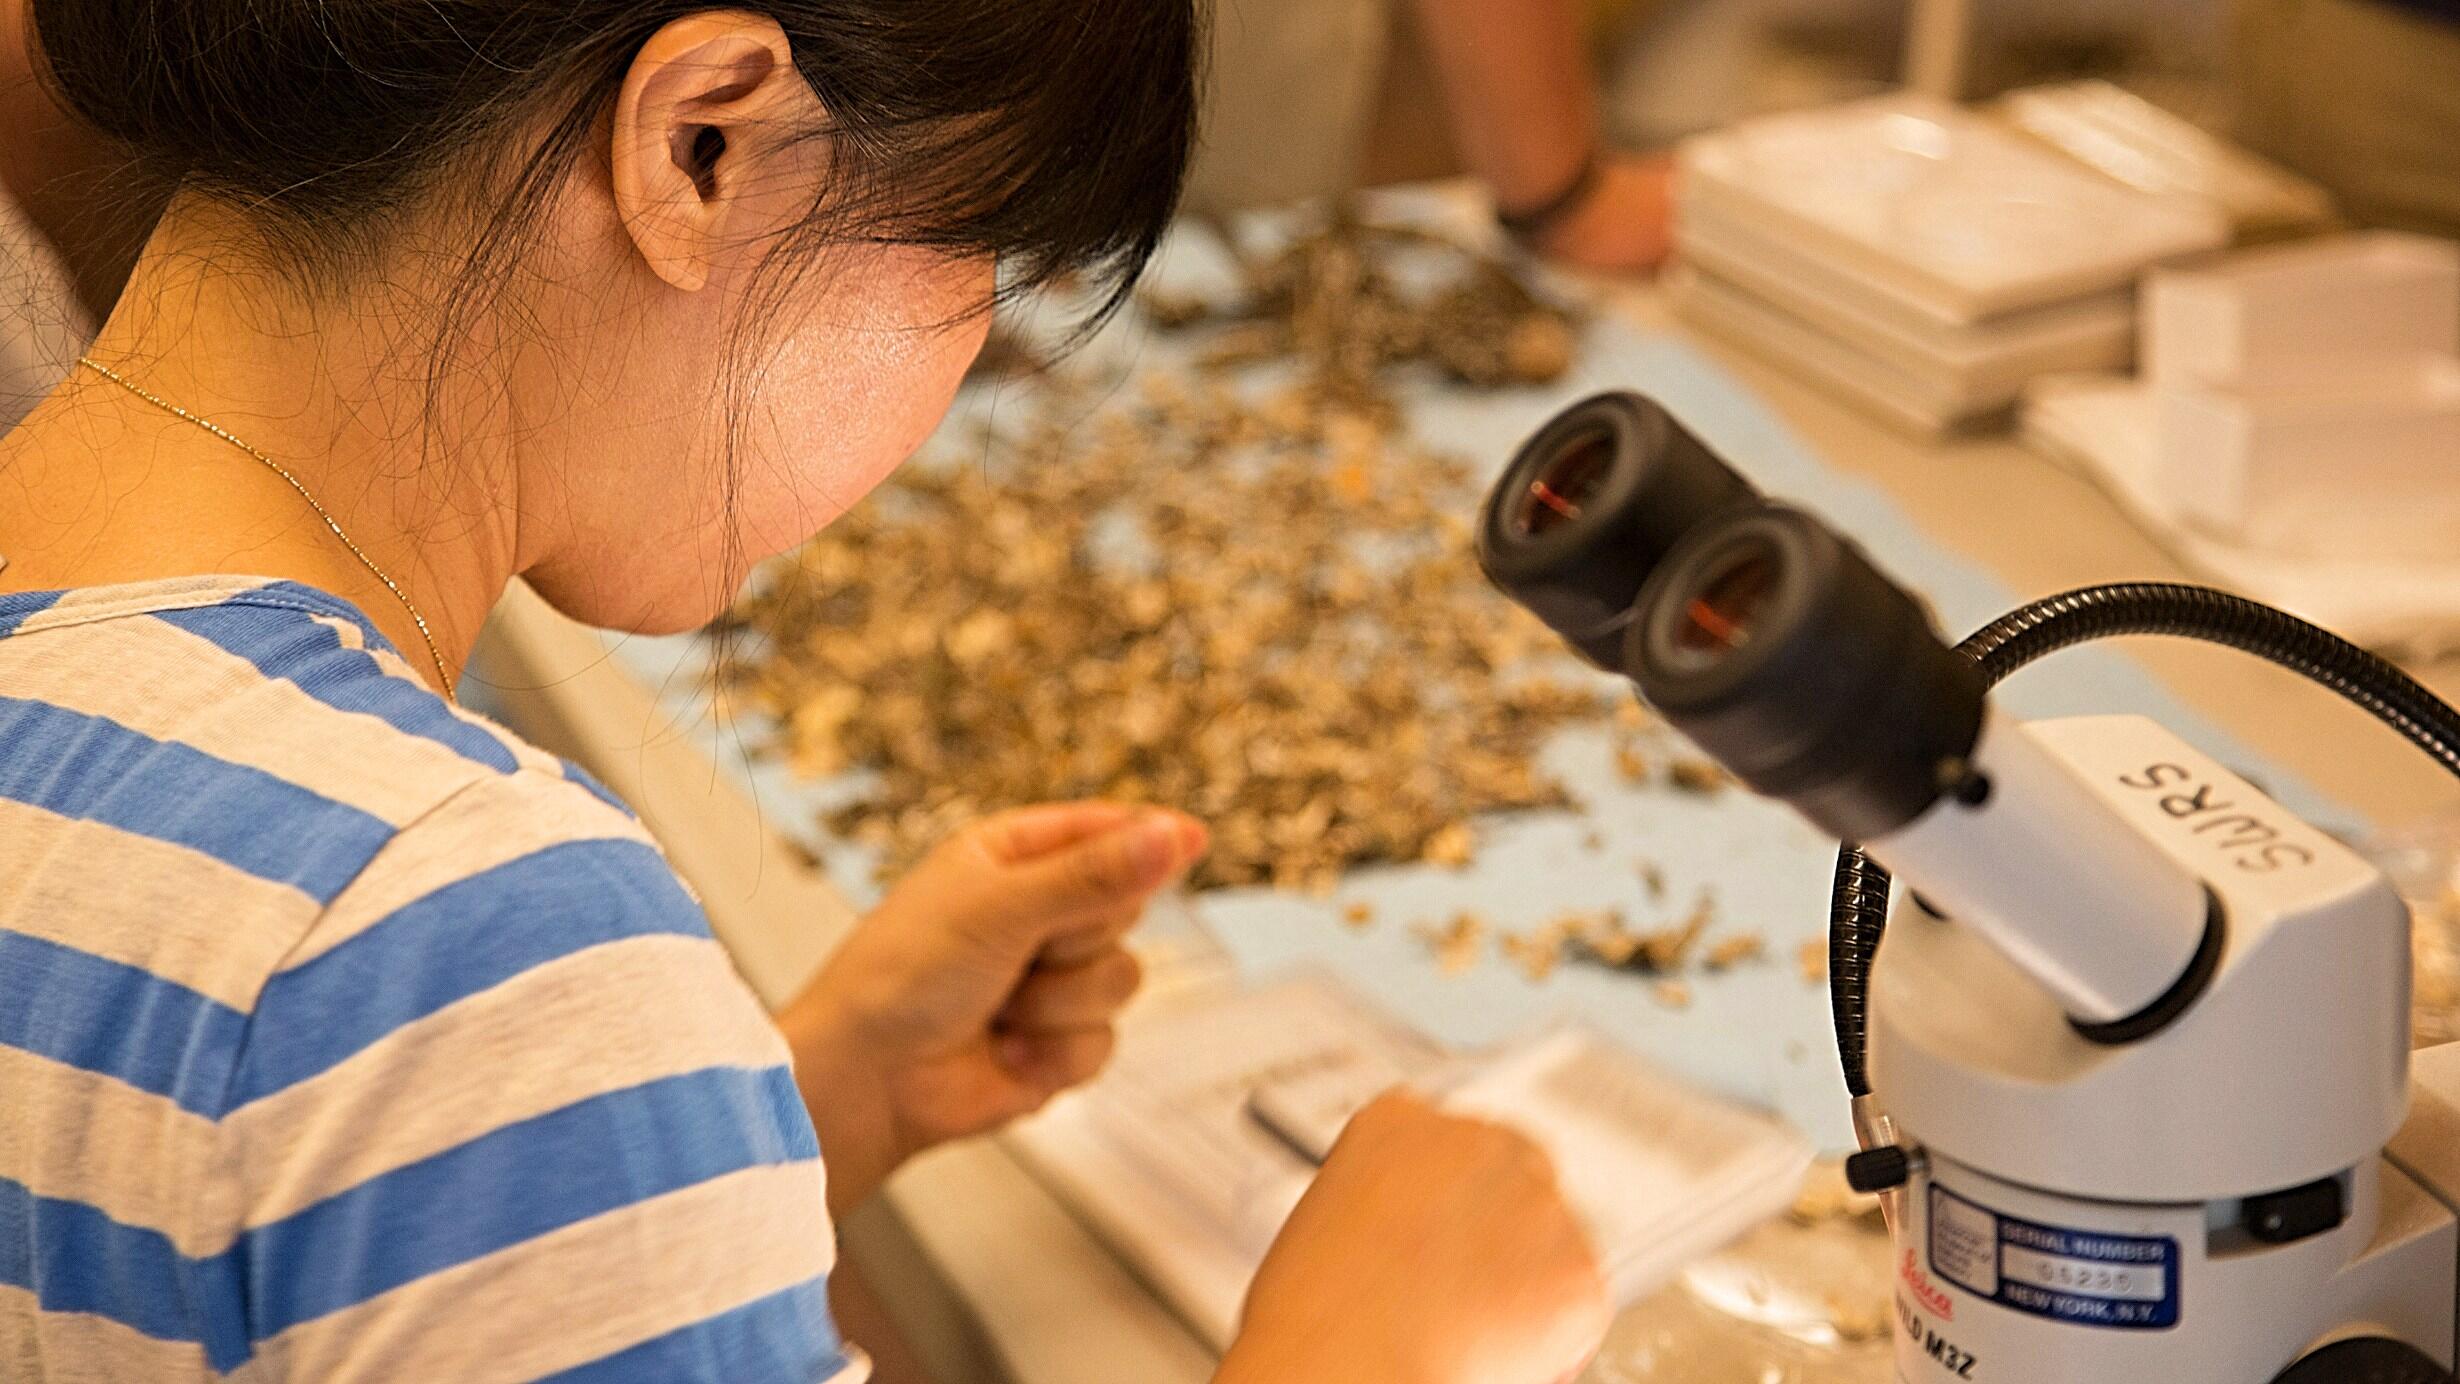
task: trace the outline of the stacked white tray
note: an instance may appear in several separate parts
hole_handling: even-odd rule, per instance
[[[2027,381],[2043,373],[2120,368],[2131,358],[2134,283],[2147,267],[2220,247],[2230,236],[2228,216],[2207,198],[2129,189],[1981,116],[1946,103],[1904,94],[1842,106],[1765,118],[1695,140],[1683,150],[1678,270],[1670,284],[1680,311],[1696,326],[1773,357],[1911,429],[1941,431],[2013,404]]]

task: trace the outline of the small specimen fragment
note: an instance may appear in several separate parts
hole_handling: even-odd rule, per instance
[[[1649,760],[1636,741],[1622,740],[1617,743],[1614,750],[1615,763],[1618,774],[1628,783],[1636,785],[1646,784],[1649,779],[1651,765]]]
[[[1375,916],[1373,906],[1363,902],[1355,902],[1347,906],[1343,911],[1343,922],[1353,929],[1364,930],[1372,923]]]
[[[1642,937],[1631,930],[1624,915],[1617,910],[1582,917],[1574,928],[1573,936],[1586,954],[1605,966],[1618,969],[1631,966],[1642,945]]]
[[[1848,1298],[1840,1294],[1832,1294],[1824,1299],[1828,1320],[1842,1342],[1856,1344],[1880,1340],[1888,1336],[1891,1330],[1891,1313],[1884,1297],[1868,1296]]]
[[[1671,973],[1679,969],[1695,945],[1715,919],[1714,897],[1704,894],[1691,913],[1678,925],[1642,936],[1633,964],[1646,971],[1661,974]]]
[[[1823,1159],[1814,1163],[1806,1175],[1800,1195],[1788,1214],[1797,1224],[1812,1225],[1830,1221],[1876,1215],[1881,1207],[1877,1196],[1855,1192],[1846,1179],[1843,1159]]]
[[[1693,992],[1689,983],[1673,980],[1657,982],[1652,991],[1659,1003],[1668,1008],[1680,1011],[1689,1009],[1693,1002]]]
[[[1676,760],[1670,767],[1668,778],[1671,785],[1679,790],[1699,795],[1713,795],[1724,791],[1734,780],[1723,768],[1705,760],[1685,758]]]
[[[1441,971],[1448,976],[1461,976],[1475,967],[1487,930],[1487,924],[1476,915],[1464,912],[1456,915],[1450,922],[1441,926],[1420,925],[1417,930],[1421,938],[1427,942]]]
[[[1457,822],[1440,829],[1428,838],[1419,857],[1427,863],[1449,868],[1458,868],[1467,865],[1474,855],[1475,845],[1474,834],[1466,823]]]
[[[1829,955],[1829,944],[1825,938],[1813,938],[1801,944],[1796,953],[1797,964],[1805,983],[1813,985],[1823,985],[1828,979]]]
[[[1711,947],[1703,959],[1704,966],[1713,973],[1721,973],[1742,964],[1761,958],[1765,950],[1765,940],[1757,933],[1745,933],[1724,938]]]
[[[1563,958],[1568,935],[1551,927],[1527,934],[1508,934],[1502,937],[1499,944],[1504,955],[1518,966],[1531,982],[1543,982],[1553,973]]]

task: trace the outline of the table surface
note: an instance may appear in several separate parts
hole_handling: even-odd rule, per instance
[[[995,1142],[944,1149],[906,1169],[879,1202],[844,1227],[846,1245],[935,1379],[1053,1384],[1176,1384],[1208,1378],[1213,1362],[1197,1341]],[[848,920],[848,910],[593,636],[518,591],[501,611],[482,666],[508,719],[548,748],[580,760],[635,805],[698,892],[755,989],[774,1004],[793,991]],[[1672,333],[1715,363],[1839,470],[1875,485],[1931,538],[2023,594],[2119,579],[2192,579],[2090,484],[2003,436],[1916,442],[1761,361],[1684,333],[1650,286],[1601,287],[1605,308],[1640,331]],[[2181,644],[2147,641],[2133,652],[2181,700],[2325,796],[2391,827],[2460,806],[2460,786],[2333,695],[2238,655]],[[2460,663],[2414,670],[2444,696],[2460,690]]]

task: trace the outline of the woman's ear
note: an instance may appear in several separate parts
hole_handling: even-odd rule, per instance
[[[614,111],[612,134],[613,188],[618,215],[654,274],[680,290],[695,291],[707,285],[714,266],[757,234],[757,220],[743,204],[764,170],[791,141],[781,138],[819,119],[818,100],[793,62],[790,43],[775,20],[741,11],[709,11],[667,24],[643,46],[626,77]]]

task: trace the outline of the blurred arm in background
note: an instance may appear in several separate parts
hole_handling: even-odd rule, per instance
[[[1586,47],[1582,0],[1415,0],[1418,22],[1442,91],[1455,142],[1470,170],[1484,180],[1505,216],[1549,212],[1529,240],[1540,254],[1570,265],[1604,271],[1634,271],[1655,267],[1669,247],[1672,202],[1671,167],[1667,158],[1616,153],[1603,145],[1596,79]]]

